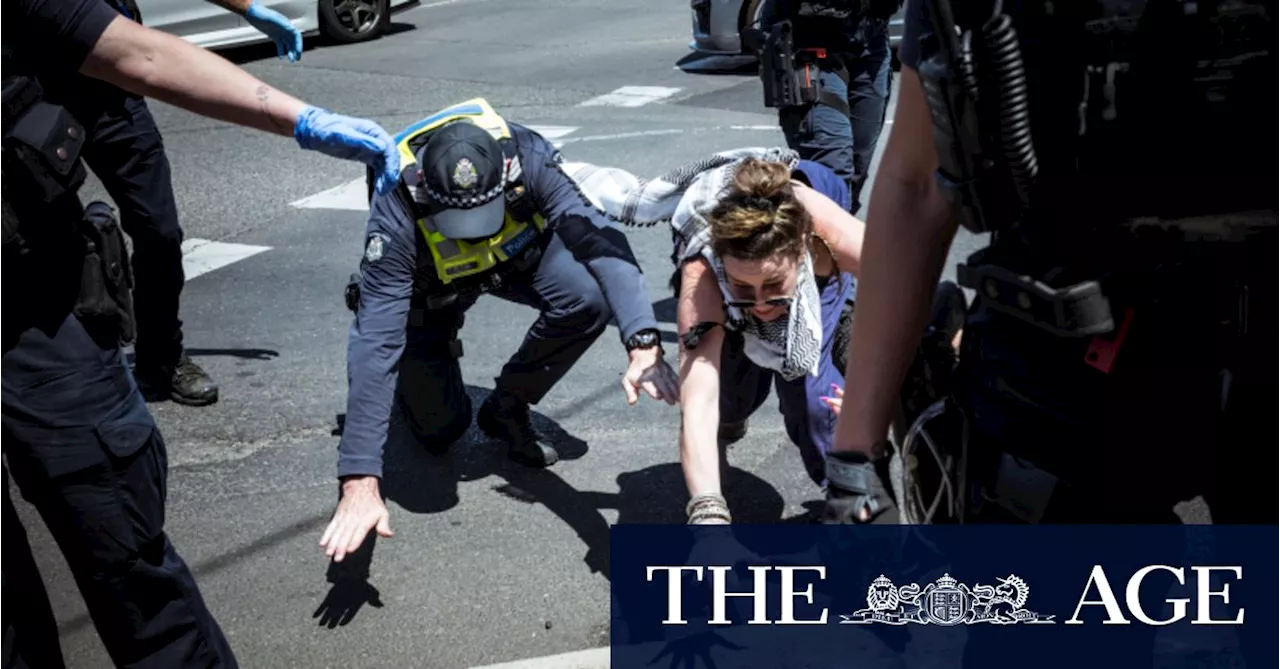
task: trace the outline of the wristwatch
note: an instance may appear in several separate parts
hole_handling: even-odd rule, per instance
[[[661,339],[659,331],[655,329],[646,329],[638,332],[631,336],[625,343],[625,348],[629,352],[639,349],[646,349],[659,347],[661,343]]]

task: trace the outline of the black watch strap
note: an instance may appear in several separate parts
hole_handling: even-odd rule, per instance
[[[638,331],[629,338],[624,344],[628,352],[639,349],[647,349],[661,346],[661,341],[660,332],[656,329],[651,328]]]

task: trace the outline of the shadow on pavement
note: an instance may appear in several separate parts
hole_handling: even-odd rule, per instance
[[[472,481],[524,469],[508,460],[504,445],[485,436],[474,424],[474,413],[487,397],[490,390],[468,385],[467,390],[473,408],[472,427],[442,455],[431,454],[424,445],[417,442],[399,414],[393,414],[384,455],[383,477],[381,487],[385,498],[395,502],[411,513],[437,513],[449,510],[458,503],[457,486],[458,481]],[[533,410],[531,416],[534,427],[552,439],[561,461],[571,461],[582,457],[589,451],[586,443],[563,430],[556,422]]]
[[[507,482],[495,486],[495,490],[520,502],[544,505],[574,529],[587,548],[584,561],[593,572],[610,579],[609,523],[600,512],[603,508],[618,510],[618,524],[681,524],[686,522],[684,504],[688,497],[681,465],[669,463],[620,474],[617,478],[619,492],[578,491],[550,470],[525,469],[512,465],[496,472]],[[734,512],[735,522],[769,524],[792,521],[782,519],[784,504],[782,496],[766,481],[744,470],[727,466],[722,476],[724,494]]]
[[[326,579],[332,586],[324,599],[312,614],[320,626],[332,629],[349,624],[366,604],[375,608],[383,608],[379,590],[369,582],[372,556],[377,539],[377,532],[371,532],[356,551],[347,555],[341,563],[329,561]]]
[[[720,54],[713,54],[695,51],[683,56],[676,62],[676,66],[686,73],[698,75],[750,75],[759,73],[759,63],[755,56],[747,54],[738,55]]]
[[[286,60],[279,59],[277,49],[273,42],[263,42],[243,46],[224,48],[217,51],[218,55],[239,66],[259,62],[277,61],[284,64],[291,64]],[[304,37],[302,57],[298,64],[306,64],[308,55],[316,51],[331,48],[346,46],[322,33]],[[381,35],[369,41],[374,42],[381,38],[417,29],[415,24],[392,21],[385,26]]]

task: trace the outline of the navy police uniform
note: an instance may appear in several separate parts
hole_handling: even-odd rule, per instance
[[[88,140],[82,150],[83,157],[119,209],[120,222],[132,241],[132,268],[136,278],[134,297],[137,321],[135,349],[137,377],[151,387],[178,402],[196,407],[217,401],[218,387],[206,373],[184,353],[180,300],[185,278],[182,260],[183,232],[179,220],[170,167],[162,137],[144,97],[74,71],[43,71],[41,80],[49,99],[66,107],[85,127]],[[100,0],[127,18],[141,22],[141,15],[134,0]]]
[[[762,24],[766,27],[783,20],[791,21],[798,62],[810,60],[818,65],[818,87],[823,94],[813,103],[779,108],[779,121],[789,146],[804,158],[825,165],[846,182],[850,190],[850,213],[857,213],[861,207],[861,196],[884,123],[890,94],[892,74],[888,22],[899,4],[897,0],[851,2],[847,0],[765,0]]]
[[[1275,161],[1257,161],[1252,147],[1276,141],[1274,6],[1267,3],[1057,3],[1033,1],[995,3],[938,2],[953,13],[933,13],[929,0],[910,0],[900,56],[903,68],[919,72],[936,127],[939,184],[967,229],[992,233],[991,243],[957,268],[960,282],[975,291],[950,398],[967,426],[962,436],[966,462],[962,523],[1178,523],[1173,504],[1203,494],[1215,523],[1277,523],[1274,492],[1277,341]],[[957,71],[944,52],[942,19],[973,31],[974,72]],[[992,630],[974,628],[965,654],[974,666],[986,666],[1007,649]],[[1150,663],[1152,636],[1128,636],[1108,651],[1109,662]],[[974,117],[944,106],[959,100],[940,73],[947,71],[957,87],[979,87]],[[837,517],[847,510],[837,490],[827,512]],[[1063,657],[1062,666],[1079,666],[1089,659]]]
[[[496,385],[476,419],[483,432],[507,442],[514,458],[532,465],[550,465],[558,456],[529,423],[528,406],[541,400],[614,320],[627,347],[657,344],[657,326],[641,271],[623,232],[592,206],[558,165],[562,156],[546,139],[526,127],[503,120],[480,98],[449,108],[410,127],[398,136],[404,168],[400,187],[392,195],[373,195],[348,351],[349,395],[337,475],[381,475],[383,448],[393,407],[403,411],[416,438],[432,449],[444,449],[471,426],[472,408],[458,365],[463,348],[457,338],[467,311],[483,293],[535,308],[541,312],[496,381]]]
[[[49,601],[9,495],[8,476],[38,512],[63,552],[107,652],[118,667],[235,667],[236,661],[221,630],[208,610],[191,573],[164,531],[167,468],[165,443],[129,371],[120,343],[132,327],[127,253],[115,214],[102,202],[83,207],[76,191],[86,175],[77,155],[85,138],[80,120],[30,94],[37,90],[24,84],[36,71],[67,76],[77,71],[116,14],[100,0],[20,0],[4,23],[5,69],[2,421],[5,460],[4,534],[5,666],[63,667]]]

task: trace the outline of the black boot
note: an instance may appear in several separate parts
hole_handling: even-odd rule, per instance
[[[137,379],[153,394],[164,394],[174,401],[189,406],[208,406],[218,401],[218,387],[204,370],[183,352],[174,367],[137,368]]]
[[[477,426],[489,437],[503,441],[507,444],[509,457],[525,466],[546,467],[558,462],[558,454],[551,446],[549,441],[532,426],[528,405],[511,395],[496,389],[485,401],[478,411]]]

